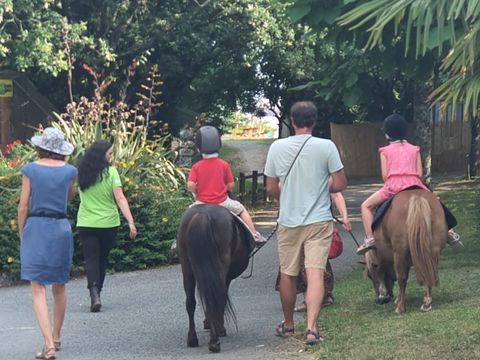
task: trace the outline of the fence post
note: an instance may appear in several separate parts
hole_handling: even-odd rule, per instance
[[[470,166],[470,154],[466,154],[466,179],[470,181],[471,179],[471,174],[470,176],[471,171]]]
[[[239,197],[241,202],[244,202],[245,196],[245,174],[241,172],[239,174]]]
[[[263,174],[263,190],[262,199],[264,203],[267,201],[267,197],[266,184],[266,176],[267,175]]]
[[[258,182],[258,171],[254,170],[253,172],[252,170],[252,206],[255,206],[257,201]]]

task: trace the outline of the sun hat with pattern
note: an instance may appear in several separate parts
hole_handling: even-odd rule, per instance
[[[44,150],[61,155],[70,155],[74,149],[73,145],[65,141],[63,133],[59,130],[55,128],[51,127],[46,127],[41,136],[33,136],[30,141],[36,146]]]

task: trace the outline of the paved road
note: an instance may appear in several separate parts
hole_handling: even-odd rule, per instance
[[[153,270],[116,274],[107,277],[106,286],[102,295],[104,305],[102,313],[93,314],[89,312],[89,300],[84,279],[73,280],[68,285],[68,307],[62,340],[63,348],[58,354],[59,359],[76,360],[169,359],[278,359],[306,359],[312,356],[303,352],[303,342],[291,339],[286,341],[274,336],[274,327],[282,318],[278,294],[273,290],[278,264],[274,237],[256,256],[253,278],[247,280],[238,278],[231,286],[231,295],[238,317],[238,333],[232,323],[227,326],[228,337],[222,339],[222,353],[210,355],[206,346],[208,334],[199,328],[200,347],[195,349],[185,347],[188,322],[185,309],[180,267],[176,265]],[[32,359],[35,351],[40,349],[42,343],[31,306],[31,298],[28,286],[0,288],[0,359],[19,360]],[[343,255],[331,262],[337,279],[354,267],[358,259],[354,252],[354,242],[344,232],[345,246]],[[359,219],[355,212],[361,199],[370,192],[370,188],[363,186],[353,186],[345,194],[353,220]],[[260,231],[266,236],[273,226],[271,214],[260,214],[257,219]],[[353,222],[354,232],[360,242],[361,231],[359,222]],[[201,311],[197,311],[198,325],[202,325]],[[303,315],[299,315],[297,321],[303,321]]]

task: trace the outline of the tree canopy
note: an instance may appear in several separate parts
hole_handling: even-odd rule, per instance
[[[266,96],[271,100],[272,108],[281,109],[280,119],[291,101],[302,94],[289,92],[288,89],[309,81],[317,69],[317,39],[307,34],[308,29],[298,24],[293,24],[286,15],[285,4],[270,0],[222,0],[204,3],[188,0],[141,1],[135,0],[107,0],[99,2],[95,0],[3,0],[0,16],[3,25],[0,29],[0,65],[28,73],[44,93],[60,108],[70,101],[93,93],[93,80],[105,87],[105,91],[114,99],[132,103],[152,64],[158,65],[163,85],[158,100],[163,103],[157,116],[170,122],[181,112],[191,114],[206,113],[214,118],[238,109],[254,110],[259,97]]]

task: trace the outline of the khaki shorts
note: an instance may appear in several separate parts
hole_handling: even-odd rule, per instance
[[[244,206],[238,201],[232,199],[228,197],[227,198],[224,202],[218,204],[216,204],[224,207],[234,214],[238,216],[241,212],[245,210]],[[206,203],[197,200],[192,205],[204,204]]]
[[[281,272],[290,276],[298,276],[301,269],[303,252],[305,256],[305,268],[312,268],[325,270],[332,238],[333,226],[333,221],[327,221],[291,228],[283,226],[279,224],[277,231],[278,248]]]

